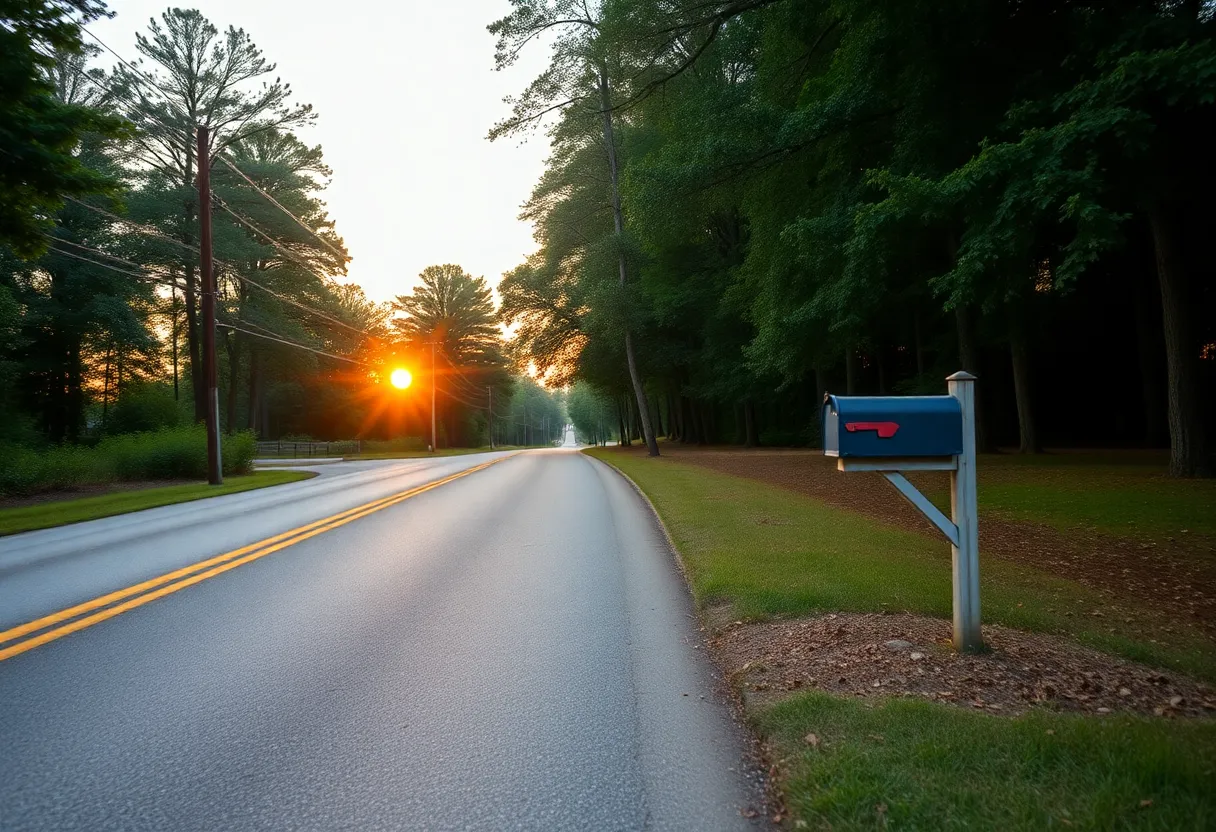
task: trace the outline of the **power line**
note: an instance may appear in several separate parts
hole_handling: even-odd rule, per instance
[[[119,62],[133,73],[138,78],[146,82],[168,104],[175,114],[189,122],[191,121],[189,115],[177,110],[176,104],[167,93],[165,93],[153,79],[143,73],[82,24],[77,24],[79,28],[114,56]],[[163,126],[173,130],[169,125],[159,122]]]
[[[56,254],[83,261],[122,274],[184,290],[183,286],[172,279],[136,272],[121,268],[71,252],[52,247],[49,249]]]
[[[316,232],[259,186],[224,155],[220,154],[216,157],[236,173],[260,194],[293,220],[303,229],[319,241],[344,262],[348,259],[348,255],[340,251]]]
[[[327,279],[313,271],[292,252],[283,246],[267,233],[258,228],[250,221],[240,215],[228,206],[226,202],[217,196],[216,199],[220,207],[244,225],[263,237],[276,249],[280,251],[302,267],[308,273],[323,283],[327,282]],[[238,279],[249,283],[283,300],[322,318],[354,332],[372,338],[377,338],[374,334],[360,328],[348,324],[271,290],[240,274],[234,269],[233,274]]]
[[[238,269],[232,264],[217,258],[214,262],[229,269],[229,273],[233,278],[249,284],[287,303],[358,334],[373,338],[378,337],[367,331],[350,325],[267,287],[240,273]],[[117,222],[124,223],[143,233],[177,245],[196,255],[199,253],[199,249],[177,240],[155,228],[122,217],[67,195],[66,199],[105,216]],[[275,246],[291,256],[291,252],[285,249],[265,233],[258,229],[217,198],[221,207],[240,221],[269,240]],[[317,279],[325,283],[325,278],[306,268]],[[143,267],[130,261],[123,261],[138,267]]]
[[[378,337],[367,331],[350,325],[266,287],[241,274],[230,264],[216,258],[214,262],[229,269],[234,277],[320,318],[369,338]],[[81,29],[111,54],[138,79],[148,84],[180,116],[189,121],[189,117],[177,110],[176,104],[153,79],[143,73],[82,24],[78,24]],[[345,260],[346,256],[305,224],[260,187],[233,163],[223,156],[216,156],[252,187],[333,252]],[[144,233],[175,244],[194,254],[199,254],[200,249],[175,239],[157,229],[134,222],[69,196],[67,198],[75,203],[138,229]],[[229,206],[217,196],[213,195],[223,209],[241,223],[266,239],[274,246],[323,283],[327,282],[298,257]],[[82,77],[130,104],[131,101],[86,73],[83,65],[73,69],[78,77]],[[140,113],[167,130],[181,132],[176,128],[147,113]]]
[[[308,351],[325,357],[363,366],[374,366],[361,361],[337,355],[320,350],[279,337],[260,333],[245,329],[226,322],[217,322],[217,326],[221,326],[254,337],[261,338]]]
[[[115,214],[71,196],[65,194],[63,198],[81,206],[105,216],[113,220],[130,226],[148,235],[161,239],[185,249],[195,255],[199,254],[198,247],[187,244],[161,231],[153,226],[142,224]],[[219,260],[215,260],[222,265],[230,265]]]
[[[63,238],[52,235],[47,235],[48,239],[55,243],[69,246],[96,254],[137,269],[144,269],[149,268],[144,264],[138,263],[100,249],[67,240]]]

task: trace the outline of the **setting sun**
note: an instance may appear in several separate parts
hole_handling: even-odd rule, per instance
[[[406,369],[397,369],[392,371],[390,377],[390,381],[393,386],[399,389],[404,389],[409,387],[412,381],[412,376]]]

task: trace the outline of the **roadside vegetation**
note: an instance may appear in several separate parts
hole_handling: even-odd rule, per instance
[[[1163,540],[1168,537],[1209,538],[1216,546],[1216,480],[1183,481],[1164,476],[1167,461],[1163,454],[1127,452],[1069,452],[1031,456],[1017,455],[992,455],[984,457],[978,470],[982,510],[995,517],[1018,521],[1044,523],[1065,532],[1100,532],[1114,536]],[[940,485],[933,496],[942,506],[950,504],[945,477],[938,477]]]
[[[310,472],[290,471],[259,471],[251,474],[226,476],[222,485],[217,487],[204,483],[177,484],[127,490],[120,489],[98,495],[49,499],[31,505],[5,506],[0,502],[0,536],[59,526],[211,497],[237,493],[308,479],[316,475]]]
[[[107,482],[197,475],[177,440],[154,432],[202,423],[206,410],[195,127],[211,126],[213,251],[217,285],[217,377],[220,421],[230,473],[247,469],[247,430],[264,441],[297,434],[323,439],[429,437],[434,418],[441,450],[497,444],[539,445],[561,436],[565,422],[562,391],[543,388],[508,361],[489,282],[452,263],[427,266],[389,302],[375,302],[345,276],[350,256],[322,195],[333,174],[321,150],[299,137],[318,119],[236,19],[216,25],[195,8],[169,8],[147,21],[133,41],[110,44],[119,59],[88,41],[80,27],[111,13],[101,0],[36,0],[5,10],[0,35],[0,87],[10,92],[0,104],[0,123],[15,126],[0,137],[0,236],[0,446],[5,456],[0,496]],[[393,371],[402,371],[409,384],[392,384]]]
[[[797,659],[788,649],[827,652],[848,640],[858,612],[898,621],[906,612],[938,620],[945,635],[951,611],[949,546],[938,536],[882,515],[885,506],[899,499],[885,482],[829,471],[833,488],[805,475],[824,460],[805,452],[694,451],[664,459],[647,459],[641,449],[609,448],[588,451],[629,475],[654,503],[684,563],[692,591],[720,655],[771,755],[791,818],[815,828],[875,828],[887,823],[913,828],[1203,828],[1216,817],[1216,799],[1208,787],[1216,773],[1216,725],[1198,701],[1185,703],[1206,719],[1168,718],[1146,714],[1171,712],[1167,696],[1147,704],[1124,698],[1085,687],[1107,677],[1080,671],[1077,690],[1051,692],[1016,716],[979,713],[967,699],[901,694],[885,675],[863,676],[862,669],[888,659],[881,643],[844,657],[813,680],[776,685]],[[1035,560],[993,555],[981,545],[984,625],[1047,635],[1062,646],[1041,664],[1068,660],[1070,643],[1149,665],[1142,678],[1193,677],[1199,690],[1216,682],[1216,644],[1211,629],[1186,606],[1151,604],[1131,590],[1120,595]],[[1053,525],[1093,531],[1095,516],[1140,521],[1156,511],[1139,500],[1163,474],[1162,467],[1140,469],[1118,488],[1082,465],[1075,490],[1085,497],[1069,504],[1069,488],[1058,483],[1056,496],[1066,501],[1048,514],[1038,515],[1035,502],[1017,500],[982,514],[981,529],[996,514],[1021,512],[1018,529],[1025,534]],[[1023,462],[995,466],[980,495],[1026,476],[1057,474],[1067,484],[1070,466],[1050,463],[1039,468]],[[823,621],[837,615],[823,648],[799,642],[781,622]],[[1181,496],[1171,517],[1190,519],[1211,502],[1209,489]],[[722,645],[745,630],[756,643],[748,663]],[[968,667],[967,674],[983,677],[985,663],[1007,669],[999,652]],[[931,642],[922,650],[948,661],[949,650]],[[891,675],[911,673],[918,663],[905,661]],[[1104,569],[1120,576],[1120,561],[1107,559]],[[865,491],[865,505],[852,499],[850,488]],[[1110,697],[1128,713],[1109,713]],[[1170,503],[1167,489],[1150,498]],[[1211,527],[1195,522],[1195,536]]]
[[[1012,830],[1083,829],[1203,830],[1216,823],[1216,801],[1210,788],[1216,768],[1216,724],[1209,720],[1169,722],[1124,716],[1097,718],[1037,711],[1014,718],[985,715],[935,703],[894,699],[876,703],[807,692],[758,713],[755,723],[771,744],[794,828]]]
[[[37,448],[11,446],[0,449],[3,464],[0,468],[0,496],[22,496],[118,482],[165,480],[205,479],[207,472],[206,435],[202,427],[196,426],[109,437],[92,446],[66,445]],[[223,470],[226,475],[246,474],[251,471],[255,448],[253,437],[246,432],[223,438]]]

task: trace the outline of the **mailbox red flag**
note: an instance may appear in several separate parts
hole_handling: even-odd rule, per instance
[[[898,423],[890,422],[851,422],[845,424],[846,429],[850,432],[875,430],[879,438],[886,439],[894,437],[899,428]]]

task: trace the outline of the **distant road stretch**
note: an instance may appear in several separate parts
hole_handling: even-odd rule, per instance
[[[332,464],[313,480],[0,539],[0,830],[502,830],[724,830],[757,828],[764,816],[759,781],[704,650],[686,589],[650,510],[628,483],[606,466],[568,449],[425,459]]]

